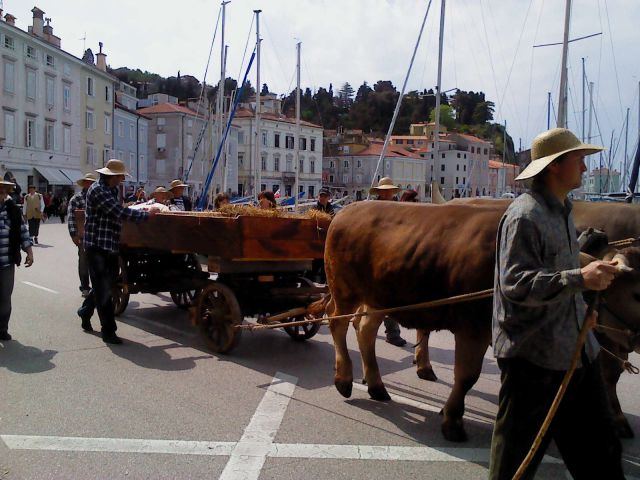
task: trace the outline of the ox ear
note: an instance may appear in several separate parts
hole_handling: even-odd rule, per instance
[[[613,260],[618,262],[618,266],[617,264],[618,269],[621,273],[625,272],[629,272],[633,271],[633,269],[630,265],[628,260],[626,256],[620,253],[617,253],[613,258]]]

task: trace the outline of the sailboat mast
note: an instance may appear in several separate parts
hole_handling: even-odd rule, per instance
[[[567,124],[567,60],[568,52],[569,34],[571,5],[571,0],[566,0],[565,17],[564,32],[562,58],[561,73],[558,114],[557,125],[560,128],[566,128]]]
[[[300,124],[300,68],[301,46],[301,41],[296,44],[297,50],[297,55],[296,74],[297,78],[296,97],[296,129],[295,152],[295,184],[294,188],[295,208],[294,212],[298,212],[299,190],[300,160],[299,150],[300,152],[300,139],[301,135]]]
[[[254,195],[256,202],[260,189],[261,173],[260,150],[259,146],[260,134],[260,112],[261,108],[260,87],[260,32],[259,15],[262,10],[254,10],[256,17],[256,84],[255,129],[254,139],[255,137],[254,165],[255,169],[254,174]]]
[[[622,165],[623,173],[622,186],[623,190],[626,184],[628,165],[628,138],[629,120],[629,116],[630,108],[627,108],[625,124],[625,139],[624,150],[623,167]]]
[[[594,83],[589,81],[589,107],[588,124],[587,143],[591,143],[592,133],[593,104],[593,91]],[[592,161],[591,156],[587,156],[588,161],[587,170],[587,178],[590,179],[592,168],[591,169]],[[594,193],[592,189],[590,193]]]
[[[437,77],[436,91],[435,118],[434,138],[433,147],[434,156],[432,182],[432,200],[433,198],[433,188],[439,188],[439,182],[437,182],[438,174],[439,139],[440,123],[441,97],[442,63],[444,36],[445,16],[446,0],[441,0],[440,30],[439,35],[438,60]]]
[[[231,2],[227,1],[223,1],[221,4],[222,9],[221,20],[221,36],[220,59],[220,76],[217,99],[216,112],[216,125],[217,145],[222,141],[222,133],[223,129],[222,125],[223,119],[222,111],[223,107],[224,89],[225,61],[225,19],[226,5]],[[223,185],[224,181],[225,172],[223,168]],[[223,159],[223,161],[223,167],[225,164]]]
[[[582,116],[582,130],[581,141],[584,142],[585,140],[585,83],[586,79],[585,68],[585,60],[583,56],[582,61]]]

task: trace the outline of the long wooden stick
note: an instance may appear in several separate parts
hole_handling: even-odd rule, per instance
[[[590,304],[586,313],[585,318],[576,343],[576,346],[570,366],[566,373],[544,421],[532,445],[530,450],[513,477],[513,480],[520,480],[529,466],[540,446],[544,437],[547,432],[567,389],[575,370],[588,334],[595,322],[592,317],[596,314],[596,305],[599,300],[599,295],[596,295],[594,299]]]

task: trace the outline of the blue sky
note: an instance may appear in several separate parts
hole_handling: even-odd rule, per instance
[[[390,80],[400,89],[428,0],[233,0],[227,7],[226,42],[229,46],[228,75],[237,78],[247,38],[251,52],[256,32],[248,36],[254,8],[262,9],[261,21],[262,51],[262,78],[274,92],[284,93],[295,87],[295,39],[302,41],[302,84],[313,88],[333,83],[335,91],[347,80],[356,89],[363,81]],[[443,90],[454,87],[483,92],[496,104],[496,121],[506,121],[513,140],[527,148],[536,134],[546,128],[547,92],[551,90],[554,106],[557,110],[561,47],[532,48],[536,44],[562,41],[565,2],[558,0],[447,0],[443,76]],[[86,33],[86,46],[96,51],[98,41],[104,42],[109,65],[137,67],[164,75],[191,74],[202,80],[220,4],[211,0],[156,1],[39,0],[37,5],[46,12],[65,50],[81,56]],[[581,134],[581,58],[585,57],[588,79],[595,82],[594,99],[602,140],[593,120],[593,142],[609,146],[612,130],[618,141],[627,107],[631,108],[629,156],[638,137],[638,88],[640,65],[637,60],[638,31],[635,22],[640,16],[639,0],[573,0],[571,38],[602,32],[600,36],[572,43],[569,55],[570,98],[568,127]],[[440,0],[434,0],[409,83],[409,89],[432,88],[436,82],[437,46]],[[22,0],[4,0],[4,10],[18,16],[17,25],[24,29],[31,21],[32,4]],[[219,36],[218,32],[207,78],[212,83],[219,75]],[[624,143],[623,136],[615,159],[621,162]]]

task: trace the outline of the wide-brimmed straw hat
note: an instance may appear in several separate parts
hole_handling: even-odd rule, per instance
[[[95,170],[100,174],[116,176],[114,175],[120,175],[131,176],[126,171],[125,164],[121,160],[115,159],[110,159],[107,163],[105,167]]]
[[[161,187],[157,187],[151,195],[152,199],[154,197],[158,194],[171,194],[171,192],[164,187],[160,186]]]
[[[188,187],[188,184],[183,183],[180,179],[176,179],[171,182],[169,186],[169,190],[173,190],[174,188],[183,187]]]
[[[93,182],[97,181],[97,177],[92,173],[86,173],[84,177],[80,179],[76,182],[79,186],[83,186],[84,182]]]
[[[2,179],[0,179],[0,185],[8,186],[12,188],[15,188],[15,183]]]
[[[604,150],[604,147],[596,145],[582,143],[571,131],[563,128],[555,128],[546,131],[538,135],[533,141],[531,151],[531,161],[527,167],[517,176],[515,180],[525,180],[534,177],[544,170],[547,166],[562,155],[569,152],[576,151],[583,151],[588,155]]]
[[[393,181],[390,177],[383,177],[378,181],[378,186],[370,188],[369,193],[374,194],[378,193],[382,190],[392,190],[396,192],[400,191],[400,187],[396,186]]]

